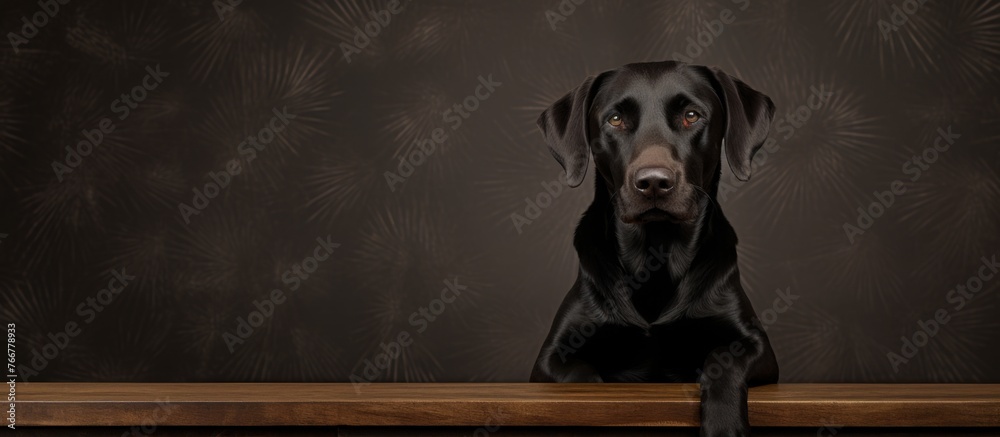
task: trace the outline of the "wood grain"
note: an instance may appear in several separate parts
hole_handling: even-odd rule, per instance
[[[160,426],[505,426],[698,426],[698,386],[690,384],[555,384],[483,383],[371,384],[356,392],[351,384],[337,383],[22,383],[17,385],[17,426],[127,426],[151,423]],[[774,427],[942,427],[947,426],[1000,427],[1000,384],[780,384],[750,389],[749,408],[752,425]]]

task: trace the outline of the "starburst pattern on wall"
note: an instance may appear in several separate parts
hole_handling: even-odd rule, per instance
[[[436,0],[409,4],[394,18],[405,22],[394,50],[398,57],[408,61],[425,62],[449,53],[466,72],[474,41],[479,46],[489,46],[496,42],[492,29],[496,29],[500,25],[505,9],[496,4],[482,3],[471,9],[451,2]]]
[[[860,304],[862,308],[883,311],[890,311],[902,302],[904,294],[902,281],[897,272],[903,271],[904,267],[900,265],[896,246],[892,240],[884,237],[891,224],[879,222],[861,235],[855,235],[853,241],[848,238],[842,227],[835,224],[830,228],[841,230],[829,232],[821,242],[814,243],[815,252],[812,261],[825,266],[826,283],[839,288],[841,293],[853,295],[855,304]]]
[[[959,150],[953,150],[950,154],[944,155],[916,181],[910,183],[909,191],[900,200],[902,213],[900,221],[913,234],[926,239],[935,250],[928,264],[936,264],[943,260],[952,260],[967,254],[982,254],[995,249],[994,243],[1000,239],[996,225],[1000,219],[1000,184],[995,166],[985,161],[967,156],[961,156]],[[956,140],[955,149],[962,147]]]
[[[204,289],[208,292],[230,291],[238,289],[246,272],[251,271],[245,267],[260,265],[255,260],[268,252],[258,252],[264,238],[252,217],[241,217],[220,211],[224,205],[209,204],[212,209],[207,209],[201,215],[193,217],[191,225],[183,225],[182,230],[168,241],[171,256],[184,261],[179,271],[181,286]]]
[[[16,323],[18,345],[23,348],[25,356],[29,356],[31,348],[39,348],[51,340],[45,337],[53,325],[52,319],[62,320],[63,328],[66,321],[71,321],[70,317],[75,309],[61,301],[67,296],[74,296],[74,290],[65,287],[60,278],[40,278],[20,279],[0,284],[0,302],[4,303],[0,309],[0,318]],[[74,349],[67,352],[78,352],[82,349],[74,342]]]
[[[390,3],[384,0],[308,0],[296,3],[264,2],[113,0],[66,6],[25,45],[0,47],[0,202],[0,318],[15,321],[27,349],[44,345],[46,333],[78,317],[73,306],[106,285],[109,269],[122,268],[136,277],[123,294],[34,380],[235,381],[347,381],[403,330],[415,341],[375,381],[524,381],[553,314],[577,273],[572,229],[593,194],[593,166],[581,188],[566,188],[518,233],[511,218],[563,175],[534,124],[539,114],[586,79],[623,63],[671,58],[728,8],[736,17],[693,61],[720,68],[774,99],[777,115],[770,133],[780,147],[762,156],[750,182],[738,185],[724,162],[721,180],[736,187],[719,203],[739,235],[740,272],[759,314],[787,287],[801,297],[768,328],[786,381],[989,381],[998,379],[995,283],[961,312],[898,374],[885,356],[931,312],[948,304],[943,295],[983,256],[996,252],[1000,215],[1000,103],[1000,5],[993,1],[927,2],[884,36],[878,22],[905,5],[897,1],[759,2],[671,0],[642,6],[616,0],[463,4],[434,0],[407,3],[346,61],[343,48]],[[177,210],[239,154],[238,145],[285,108],[297,117],[187,223]],[[224,337],[274,288],[284,288],[288,299],[271,318],[231,352]],[[450,137],[393,192],[384,177],[438,127]],[[852,243],[842,227],[899,178],[907,190]],[[170,74],[124,121],[109,109],[113,101],[141,83],[145,67],[158,65]],[[281,276],[313,251],[317,235],[343,244],[294,292]],[[116,128],[60,182],[52,168],[107,116]],[[443,114],[475,93],[479,76],[492,74],[504,85],[454,131]],[[410,322],[413,313],[441,296],[444,280],[456,278],[468,289],[422,332]],[[901,166],[932,144],[941,127],[962,136],[913,182]],[[835,93],[819,107],[804,111],[815,86]],[[12,7],[13,19],[38,11],[34,2]],[[566,14],[553,31],[548,11]],[[789,113],[809,118],[792,123]]]
[[[0,49],[0,65],[4,66],[0,71],[0,90],[7,92],[29,89],[33,89],[41,84],[42,73],[53,63],[51,57],[54,52],[34,47],[20,46],[17,50],[5,44]]]
[[[27,266],[33,267],[50,260],[54,253],[60,253],[63,258],[78,261],[85,255],[82,250],[90,240],[85,232],[105,232],[109,211],[117,202],[112,192],[114,183],[92,166],[79,168],[65,178],[65,182],[59,182],[53,178],[37,185],[25,188],[21,200],[25,211],[29,211],[30,215],[24,217],[22,226],[25,233],[25,245],[22,258]]]
[[[169,300],[176,290],[175,273],[176,264],[171,256],[168,239],[172,237],[170,226],[158,224],[139,231],[132,229],[119,229],[109,232],[108,245],[111,249],[106,257],[105,265],[107,269],[124,269],[126,273],[136,276],[136,280],[129,284],[129,294],[141,294],[146,302],[155,306]]]
[[[705,31],[705,22],[718,19],[718,13],[726,7],[720,2],[715,1],[681,0],[671,0],[667,1],[647,4],[648,12],[644,15],[652,19],[656,24],[652,31],[657,32],[656,37],[650,45],[646,47],[647,52],[642,54],[656,59],[671,58],[668,54],[677,53],[685,54],[686,38],[697,39],[699,31]]]
[[[285,50],[263,49],[258,53],[259,61],[233,72],[233,77],[212,102],[196,129],[214,149],[221,169],[230,159],[239,159],[246,176],[272,187],[278,186],[287,172],[286,163],[313,145],[313,141],[329,137],[331,126],[327,120],[333,108],[333,99],[341,93],[334,82],[330,70],[329,55],[302,47]]]
[[[802,86],[789,93],[798,97],[790,100],[794,103],[776,111],[773,136],[777,143],[775,151],[766,153],[767,161],[762,162],[748,185],[740,188],[737,194],[749,193],[767,206],[761,212],[774,224],[779,218],[787,215],[814,214],[824,207],[834,205],[848,209],[859,200],[859,190],[854,181],[866,173],[880,172],[897,165],[891,158],[894,154],[876,146],[885,139],[879,128],[879,118],[865,113],[863,97],[848,86],[830,80]],[[814,89],[833,92],[816,110],[808,107]]]
[[[919,347],[916,355],[908,358],[902,355],[908,361],[900,365],[901,378],[913,381],[929,381],[941,383],[952,383],[971,380],[978,381],[988,365],[987,361],[981,358],[982,352],[991,341],[990,337],[1000,328],[1000,322],[996,318],[997,310],[996,299],[988,295],[996,292],[998,287],[987,284],[986,288],[959,310],[956,310],[954,304],[946,302],[946,290],[934,290],[926,294],[928,302],[936,302],[939,306],[925,313],[908,313],[909,318],[914,321],[903,326],[899,336],[908,338],[912,342],[916,332],[921,331],[921,327],[916,321],[922,321],[927,327],[935,317],[935,311],[943,309],[949,312],[947,324],[934,323],[938,328],[931,337],[928,332],[927,344]]]
[[[462,300],[454,305],[460,307],[472,305],[486,284],[481,279],[479,270],[475,262],[481,254],[471,253],[460,247],[455,239],[454,228],[442,225],[431,213],[434,204],[427,201],[414,200],[422,207],[404,209],[397,206],[388,208],[375,214],[361,229],[361,244],[351,259],[353,273],[363,288],[369,290],[380,290],[393,296],[397,291],[415,300],[413,310],[440,294],[444,280],[458,277],[460,283],[470,288]]]
[[[144,162],[138,166],[126,169],[122,172],[120,181],[131,189],[129,193],[123,194],[120,200],[123,205],[137,213],[153,211],[178,211],[176,201],[187,196],[192,188],[189,184],[179,163],[158,160],[154,162]]]
[[[958,3],[943,14],[948,19],[946,31],[949,38],[945,49],[940,51],[942,65],[948,66],[947,73],[956,73],[958,79],[969,88],[980,89],[986,84],[996,84],[997,74],[1000,70],[1000,8],[1000,4],[988,1],[978,0]]]
[[[85,57],[85,61],[79,64],[85,68],[101,68],[120,79],[130,79],[125,74],[133,71],[141,72],[145,65],[158,62],[157,53],[170,41],[176,37],[168,22],[165,8],[156,4],[130,3],[111,13],[84,5],[71,9],[71,22],[65,30],[65,42]]]
[[[900,14],[895,11],[901,6],[889,0],[878,0],[857,2],[845,0],[838,0],[829,3],[829,18],[836,27],[835,34],[841,38],[839,53],[849,55],[873,54],[883,75],[903,71],[900,61],[905,61],[908,68],[918,68],[925,72],[936,72],[939,68],[937,61],[937,48],[942,46],[945,35],[944,24],[940,14],[928,5],[920,7],[912,13]],[[896,24],[893,17],[898,14],[906,19],[903,24]]]
[[[401,367],[387,373],[400,380],[433,380],[434,369],[441,367],[437,357],[437,345],[431,346],[427,337],[440,333],[472,316],[468,310],[477,306],[486,284],[481,280],[473,262],[477,255],[466,253],[457,247],[450,229],[441,227],[429,214],[430,204],[424,203],[425,208],[411,209],[390,208],[373,216],[362,228],[362,243],[351,259],[352,270],[367,297],[360,304],[365,315],[354,331],[366,347],[366,355],[377,354],[379,344],[396,338],[399,332],[408,331],[415,341],[395,363]],[[420,323],[415,324],[411,319],[420,308],[430,308],[431,301],[440,297],[446,281],[454,281],[467,288],[437,317],[424,327],[427,333],[418,334]],[[418,319],[430,319],[419,314]]]
[[[439,83],[418,79],[402,82],[387,90],[389,103],[376,110],[380,118],[382,129],[379,147],[392,151],[391,161],[387,162],[392,172],[401,173],[398,165],[401,160],[405,160],[414,168],[412,177],[408,177],[403,189],[419,181],[427,181],[430,177],[437,180],[452,175],[461,165],[469,162],[473,155],[471,151],[473,145],[469,131],[479,115],[464,109],[463,103],[470,92],[474,92],[478,84],[477,79],[471,78],[464,81],[469,90],[460,93],[446,89]],[[435,131],[439,132],[437,138],[446,138],[440,143],[435,140]],[[477,100],[479,105],[488,104]],[[455,107],[463,108],[460,113]]]
[[[189,67],[193,77],[203,80],[207,80],[228,64],[245,65],[253,65],[255,60],[255,50],[262,48],[271,40],[271,30],[266,17],[251,4],[243,4],[242,7],[227,9],[225,15],[220,16],[211,4],[200,4],[191,10],[197,15],[181,34],[185,36],[177,40],[180,47],[191,49],[193,57]]]
[[[551,324],[548,314],[543,315],[539,309],[528,305],[515,299],[498,299],[494,298],[476,324],[470,328],[473,334],[464,339],[461,349],[454,351],[454,360],[463,363],[455,367],[467,367],[467,363],[475,363],[471,371],[463,368],[451,369],[451,374],[458,374],[464,379],[480,381],[524,382],[528,380],[532,367]]]
[[[17,108],[13,98],[6,98],[0,97],[0,164],[9,157],[21,155],[19,149],[25,142],[20,131],[23,127],[24,121],[21,115],[21,111]],[[2,177],[6,183],[10,183],[5,173]]]
[[[939,136],[939,130],[951,127],[960,129],[970,123],[981,119],[981,113],[989,110],[979,105],[975,93],[963,86],[954,83],[935,90],[928,90],[927,94],[908,96],[912,102],[906,106],[903,112],[905,117],[917,121],[915,128],[919,131],[924,139],[918,144],[908,145],[907,149],[915,154],[921,152],[925,147],[933,145],[934,137]]]
[[[330,222],[338,218],[341,212],[361,209],[370,210],[370,205],[391,191],[384,172],[396,172],[395,161],[386,156],[366,154],[348,146],[334,154],[326,154],[318,161],[308,168],[304,187],[307,192],[308,200],[305,206],[310,212],[309,220],[314,221]]]
[[[329,341],[328,337],[310,326],[302,326],[290,329],[290,340],[285,355],[287,370],[282,372],[292,381],[302,380],[335,381],[346,380],[345,364],[339,346]]]
[[[781,367],[781,382],[870,382],[885,378],[886,369],[891,369],[885,355],[890,349],[876,342],[858,321],[859,314],[838,314],[817,305],[797,301],[792,308],[780,315],[776,322],[768,327],[768,335],[771,340]]]
[[[56,162],[69,166],[69,175],[82,170],[92,169],[96,173],[106,174],[105,178],[110,179],[122,169],[131,168],[137,165],[144,154],[142,148],[134,142],[135,129],[130,125],[120,122],[118,114],[112,111],[111,104],[120,97],[117,93],[101,91],[94,83],[88,83],[82,86],[73,86],[50,103],[50,110],[53,115],[47,118],[45,127],[48,137],[43,145],[50,161],[45,167],[54,181],[59,181],[55,168],[51,163]],[[71,166],[68,148],[73,149],[77,157],[79,167]],[[59,173],[68,174],[64,167]],[[108,129],[102,128],[102,122]]]
[[[237,324],[236,318],[245,314],[238,314],[228,302],[230,294],[216,293],[211,290],[199,289],[195,290],[180,288],[173,295],[181,302],[197,301],[201,303],[172,314],[178,322],[175,334],[179,344],[172,347],[173,351],[191,359],[194,364],[191,374],[199,380],[208,380],[220,378],[219,371],[219,364],[229,353],[226,341],[223,337],[227,332],[234,335]],[[233,346],[246,346],[237,344]]]
[[[95,325],[88,326],[78,340],[87,342],[87,353],[83,354],[72,366],[60,366],[63,375],[68,379],[76,381],[134,381],[139,378],[155,374],[161,361],[158,357],[165,352],[168,338],[173,322],[163,313],[146,314],[139,312],[130,314],[120,314],[116,316],[104,316],[100,319],[95,319]],[[98,323],[108,327],[106,331],[112,333],[101,337],[90,331],[90,328],[96,328]],[[119,309],[108,307],[107,311],[114,311]]]
[[[760,48],[761,52],[748,50],[743,56],[751,60],[762,55],[784,68],[794,67],[796,61],[810,58],[816,46],[810,39],[805,37],[811,31],[805,16],[811,6],[792,0],[778,0],[773,1],[748,3],[746,12],[738,12],[732,24],[733,28],[752,35],[755,48]],[[734,10],[739,10],[739,4],[733,1]],[[739,38],[739,36],[729,36],[726,38]]]
[[[534,125],[541,113],[567,94],[571,93],[578,87],[590,76],[596,76],[601,71],[595,71],[582,59],[574,59],[570,60],[543,60],[529,67],[537,72],[524,81],[524,89],[522,101],[515,108],[522,119],[517,119],[518,123]]]
[[[764,285],[776,285],[768,283],[769,278],[765,275],[766,267],[777,258],[765,251],[767,241],[763,241],[759,233],[751,232],[740,237],[737,247],[738,266],[742,282],[748,295],[752,296],[756,292],[762,294]]]
[[[306,15],[305,22],[319,32],[326,43],[336,48],[341,60],[349,60],[350,65],[358,61],[376,63],[385,58],[388,44],[385,37],[384,32],[390,32],[396,27],[391,27],[387,30],[380,30],[380,37],[373,39],[364,33],[369,42],[363,49],[356,46],[355,38],[358,38],[358,29],[364,31],[365,25],[371,22],[378,12],[384,8],[378,2],[367,0],[340,0],[333,2],[326,0],[309,0],[298,4]]]
[[[593,196],[592,174],[580,187],[572,188],[563,182],[563,171],[547,149],[540,133],[535,126],[506,120],[502,123],[498,122],[496,143],[489,148],[491,171],[479,180],[482,206],[488,214],[490,220],[504,235],[517,241],[522,240],[546,255],[545,267],[561,271],[575,271],[577,256],[572,244],[572,229],[587,208],[587,203]]]
[[[411,291],[391,288],[378,290],[361,311],[364,317],[353,333],[358,336],[363,345],[362,353],[352,370],[352,374],[363,375],[369,362],[374,362],[378,355],[385,353],[383,346],[397,342],[402,334],[411,343],[404,346],[400,344],[398,357],[390,361],[384,370],[377,372],[374,380],[379,381],[414,382],[428,382],[437,380],[442,369],[436,348],[408,322],[410,316],[417,311],[420,306],[426,306],[431,297],[425,290]],[[428,325],[426,330],[443,329],[440,321],[434,320],[434,326]],[[423,301],[413,296],[418,294],[425,297]]]

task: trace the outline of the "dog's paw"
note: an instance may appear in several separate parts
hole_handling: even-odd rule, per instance
[[[572,374],[568,379],[567,382],[592,383],[603,383],[604,381],[602,377],[599,374],[583,373]]]
[[[563,378],[563,382],[594,383],[599,383],[604,382],[603,378],[600,375],[593,367],[583,364],[578,364]]]
[[[750,432],[749,427],[741,426],[743,425],[733,426],[719,426],[703,425],[701,429],[700,437],[750,437]]]
[[[749,422],[739,414],[722,410],[710,410],[707,415],[702,417],[701,432],[701,437],[745,437],[750,436],[750,429]]]

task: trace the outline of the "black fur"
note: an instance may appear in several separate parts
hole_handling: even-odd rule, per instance
[[[530,380],[538,382],[700,382],[702,405],[702,436],[748,436],[747,387],[777,382],[779,369],[768,338],[741,286],[737,262],[737,238],[715,199],[719,183],[723,148],[737,178],[750,178],[752,156],[765,140],[774,109],[769,98],[716,69],[667,61],[627,65],[592,78],[545,111],[537,121],[550,149],[565,170],[568,185],[579,186],[593,156],[595,170],[595,199],[578,224],[574,242],[580,259],[579,276],[560,307],[534,367]]]

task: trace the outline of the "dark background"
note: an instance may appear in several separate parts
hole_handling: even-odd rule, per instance
[[[81,332],[31,380],[146,381],[346,381],[380,351],[379,345],[406,330],[415,339],[378,381],[525,381],[556,307],[576,276],[576,259],[570,241],[575,222],[592,196],[590,185],[564,191],[519,233],[510,219],[562,174],[533,123],[539,112],[590,75],[630,62],[689,56],[694,63],[718,66],[772,97],[780,119],[807,103],[812,86],[834,94],[788,137],[773,132],[780,145],[746,184],[719,200],[739,234],[743,280],[758,313],[771,309],[780,288],[800,297],[767,327],[786,381],[925,381],[1000,382],[999,277],[989,282],[961,312],[946,301],[947,292],[975,275],[983,257],[996,255],[1000,214],[1000,100],[1000,3],[979,1],[927,2],[884,38],[877,21],[888,20],[903,1],[761,1],[724,1],[584,2],[552,28],[545,11],[559,11],[558,1],[449,2],[414,0],[347,62],[340,47],[385,4],[365,1],[245,1],[220,15],[209,0],[68,2],[25,46],[0,46],[0,321],[17,323],[18,362],[25,366],[67,322],[81,323]],[[189,225],[177,209],[234,157],[239,143],[266,125],[276,107],[297,116]],[[288,300],[232,354],[223,338],[275,287],[287,290]],[[383,178],[418,141],[440,126],[450,138],[392,192]],[[842,228],[895,179],[905,180],[906,191],[852,245]],[[118,127],[61,183],[51,166],[106,116]],[[887,357],[942,307],[953,317],[908,363],[894,371]],[[297,290],[289,292],[280,275],[312,252],[319,236],[341,244]],[[141,82],[147,66],[157,66],[170,75],[123,121],[110,110],[112,102]],[[75,309],[106,286],[112,268],[137,276],[90,324]],[[446,278],[469,288],[420,334],[408,317],[438,296]],[[914,183],[902,164],[931,145],[940,127],[962,136]],[[455,131],[441,114],[474,93],[481,75],[502,83]],[[4,1],[0,30],[18,32],[23,18],[41,10],[36,1]],[[685,48],[726,8],[736,17],[694,57]]]

